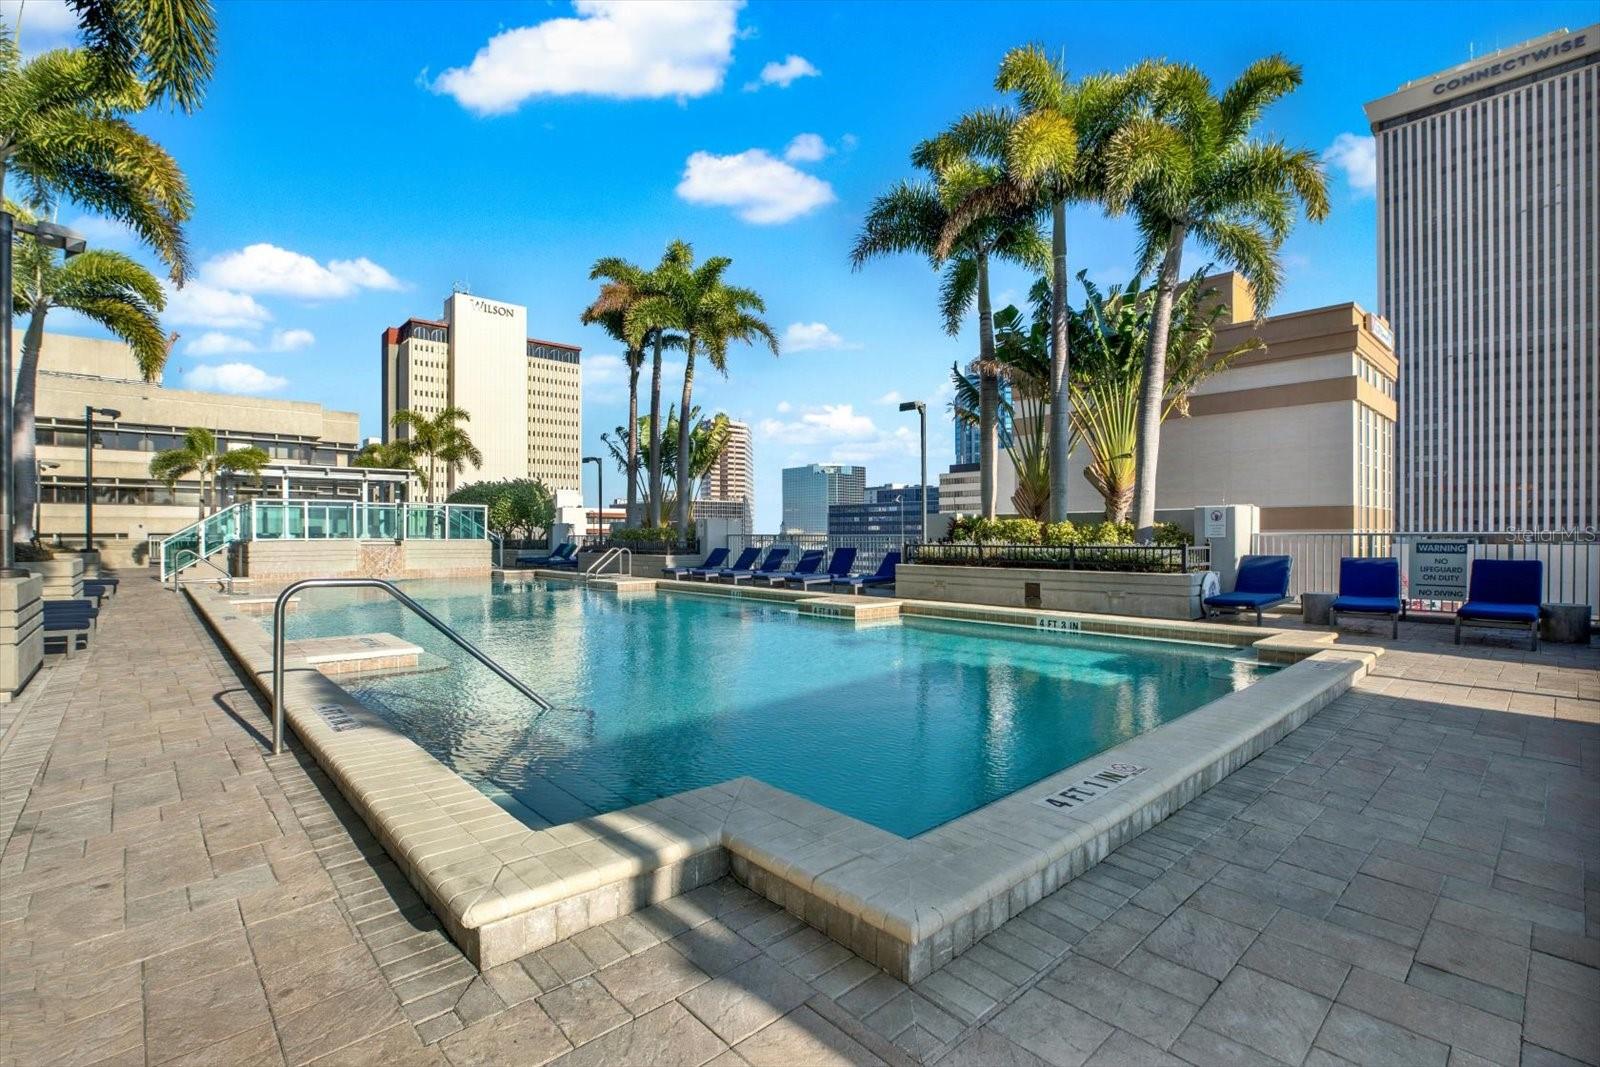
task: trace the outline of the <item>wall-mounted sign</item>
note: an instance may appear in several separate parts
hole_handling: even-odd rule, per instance
[[[1462,602],[1467,599],[1470,558],[1470,546],[1468,541],[1448,541],[1428,540],[1416,542],[1412,547],[1409,560],[1407,597],[1413,600]]]
[[[1226,509],[1222,508],[1207,508],[1205,515],[1203,536],[1207,538],[1215,537],[1219,538],[1227,536]]]

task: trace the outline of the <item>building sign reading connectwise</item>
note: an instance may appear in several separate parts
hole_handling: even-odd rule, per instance
[[[1467,71],[1436,82],[1431,89],[1435,96],[1479,82],[1500,77],[1569,53],[1581,50],[1586,44],[1587,34],[1581,33],[1530,50],[1472,71]]]

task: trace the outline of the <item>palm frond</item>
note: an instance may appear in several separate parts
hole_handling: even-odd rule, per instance
[[[1225,143],[1241,137],[1253,126],[1269,105],[1301,86],[1303,79],[1301,67],[1280,54],[1274,54],[1252,62],[1227,89],[1220,100],[1221,135]]]

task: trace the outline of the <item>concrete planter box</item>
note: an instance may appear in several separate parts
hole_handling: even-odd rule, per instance
[[[229,548],[231,573],[261,583],[285,583],[307,577],[369,577],[393,579],[487,576],[491,568],[490,545],[486,540],[440,540],[366,541],[335,539],[286,539],[237,542]]]
[[[906,599],[938,600],[987,605],[1188,620],[1201,618],[1203,573],[1146,573],[1081,571],[1047,568],[960,566],[924,564],[903,564],[896,569],[895,596]]]
[[[23,688],[38,670],[44,659],[43,610],[42,593],[44,579],[35,576],[23,578],[0,578],[0,702],[9,701]]]
[[[83,584],[85,565],[81,555],[62,555],[50,560],[37,562],[18,562],[17,566],[38,576],[43,580],[42,597],[47,600],[81,599],[83,595]]]
[[[83,550],[71,551],[65,551],[57,550],[58,557],[64,557],[68,555],[75,555],[84,561],[83,577],[87,579],[100,578],[101,570],[101,550],[87,551]]]

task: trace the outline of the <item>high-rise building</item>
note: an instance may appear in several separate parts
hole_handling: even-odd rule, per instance
[[[782,474],[782,533],[827,533],[829,506],[835,504],[861,503],[865,498],[865,468],[860,466],[825,464],[810,464],[805,466],[783,469]]]
[[[921,515],[923,486],[886,484],[866,488],[864,501],[860,503],[830,505],[828,512],[828,533],[830,538],[887,537],[920,542],[923,538]],[[940,491],[936,485],[926,488],[928,495],[928,509],[930,516],[938,514]]]
[[[953,418],[955,457],[956,466],[980,463],[981,449],[981,436],[978,424],[959,418]],[[999,421],[997,429],[999,448],[1003,450],[1011,445],[1013,428],[1009,419],[1002,417]],[[1011,388],[1009,382],[1002,381],[1000,386],[1002,400],[1008,403],[1011,399]]]
[[[750,426],[742,422],[729,420],[729,435],[725,448],[702,480],[699,500],[708,501],[742,501],[754,506],[754,476]]]
[[[1411,530],[1475,531],[1566,528],[1600,523],[1600,198],[1596,142],[1600,135],[1600,24],[1575,32],[1559,31],[1415,81],[1365,107],[1376,141],[1378,216],[1378,297],[1380,310],[1393,325],[1399,362],[1398,527]]]
[[[581,432],[580,348],[527,336],[527,308],[459,292],[446,299],[441,320],[412,319],[384,331],[382,351],[382,396],[385,440],[407,437],[406,428],[395,429],[390,421],[394,411],[406,409],[432,416],[450,405],[461,409],[470,417],[463,427],[483,454],[483,464],[447,478],[441,492],[473,481],[536,477],[552,490],[580,488]]]

